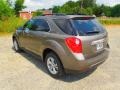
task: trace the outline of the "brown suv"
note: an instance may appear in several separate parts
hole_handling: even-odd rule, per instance
[[[91,68],[95,67],[104,62],[107,58],[109,54],[109,52],[108,37],[107,32],[103,27],[96,19],[94,16],[78,15],[53,15],[51,16],[41,16],[33,18],[27,22],[24,26],[17,29],[13,36],[13,42],[14,48],[17,52],[21,50],[22,49],[30,51],[33,53],[42,57],[43,62],[45,62],[46,67],[51,76],[56,77],[58,77],[64,74],[64,72],[74,71],[78,71],[78,72],[87,70]]]

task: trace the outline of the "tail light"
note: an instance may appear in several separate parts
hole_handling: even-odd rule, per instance
[[[65,41],[69,49],[74,53],[82,53],[82,44],[81,40],[75,37],[68,37],[70,38],[66,38]]]

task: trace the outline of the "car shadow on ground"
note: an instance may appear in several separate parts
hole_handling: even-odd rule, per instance
[[[82,73],[76,73],[72,74],[74,73],[70,74],[67,74],[57,79],[57,80],[61,80],[65,82],[70,82],[68,83],[73,82],[83,79],[93,73],[96,69],[97,68],[94,68],[86,72]],[[23,52],[19,54],[26,58],[26,60],[27,60],[33,64],[38,68],[44,72],[44,73],[48,74],[48,73],[45,66],[44,62],[41,60],[40,61],[40,57],[37,57],[33,54],[27,52],[26,54],[26,52]]]

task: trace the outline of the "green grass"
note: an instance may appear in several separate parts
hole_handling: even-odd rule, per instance
[[[120,18],[98,18],[101,23],[105,25],[120,25]]]
[[[0,21],[0,32],[5,33],[10,33],[15,31],[17,27],[18,27],[24,24],[25,22],[25,20],[23,20],[17,17],[13,17],[9,18],[9,19],[4,21]]]

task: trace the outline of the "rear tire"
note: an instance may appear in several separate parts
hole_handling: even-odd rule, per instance
[[[60,60],[56,54],[52,52],[51,52],[47,54],[45,58],[45,63],[47,70],[52,77],[54,78],[58,78],[64,75],[64,71],[63,66],[60,61]]]
[[[19,46],[18,42],[15,38],[13,41],[13,47],[16,52],[20,52],[21,50]]]

